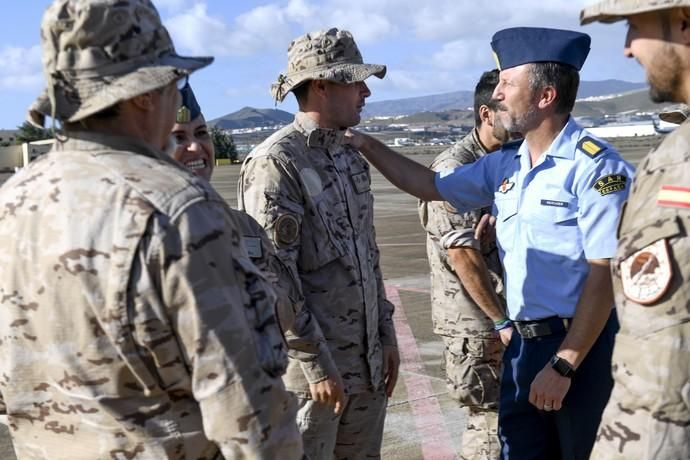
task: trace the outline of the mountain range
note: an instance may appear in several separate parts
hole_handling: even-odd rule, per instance
[[[466,112],[473,106],[473,91],[458,91],[448,93],[367,103],[362,114],[364,120],[376,117],[410,116],[418,122],[447,121],[467,118],[471,121],[471,116]],[[646,83],[637,83],[618,80],[603,80],[601,81],[582,81],[578,91],[578,99],[574,112],[575,116],[601,116],[633,111],[658,111],[660,106],[651,103],[648,96]],[[245,107],[240,110],[209,121],[209,125],[222,129],[241,129],[282,125],[289,123],[294,119],[294,114],[278,109],[261,109]]]

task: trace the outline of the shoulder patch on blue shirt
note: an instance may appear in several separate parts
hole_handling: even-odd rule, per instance
[[[601,142],[589,136],[585,136],[577,143],[577,148],[582,151],[590,157],[594,158],[607,149],[607,146]]]
[[[611,174],[599,178],[595,182],[592,188],[598,192],[603,196],[616,192],[625,190],[628,179],[625,175],[621,174]]]

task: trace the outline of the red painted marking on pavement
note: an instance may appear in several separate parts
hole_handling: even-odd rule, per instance
[[[422,452],[424,460],[443,460],[456,458],[456,454],[452,444],[450,436],[446,428],[443,415],[438,400],[434,395],[430,379],[422,374],[424,367],[417,344],[405,314],[399,294],[399,289],[395,286],[386,285],[386,293],[388,300],[395,305],[394,321],[401,359],[401,371],[409,371],[401,373],[407,390],[409,403],[411,407],[417,431],[422,441]]]
[[[397,291],[412,292],[430,294],[430,290],[426,289],[407,287],[396,287]]]

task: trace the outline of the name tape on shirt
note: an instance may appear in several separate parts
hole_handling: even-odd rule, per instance
[[[660,190],[657,197],[657,204],[660,206],[669,207],[690,208],[690,187],[681,187],[679,186],[663,185]]]
[[[597,179],[592,188],[596,190],[601,196],[605,196],[609,194],[625,190],[628,178],[624,175],[620,174],[610,174]]]
[[[548,206],[559,207],[566,208],[570,207],[568,202],[553,200],[542,199],[541,201],[541,205]]]
[[[585,153],[592,158],[596,157],[598,155],[606,149],[606,145],[595,139],[588,136],[584,136],[578,143],[576,147]]]

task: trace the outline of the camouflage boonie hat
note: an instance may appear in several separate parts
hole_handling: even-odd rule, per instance
[[[178,55],[167,31],[161,22],[158,12],[150,0],[56,0],[44,13],[41,28],[43,71],[48,86],[30,109],[30,121],[42,125],[46,114],[62,121],[75,122],[128,99],[165,86],[211,63],[213,57],[183,57]]]
[[[332,27],[329,31],[323,30],[305,34],[292,41],[288,49],[288,63],[286,75],[279,75],[278,81],[271,86],[271,92],[274,99],[279,102],[284,100],[287,93],[309,80],[327,80],[339,83],[350,83],[362,81],[373,75],[383,79],[386,72],[386,65],[364,64],[361,54],[350,32]]]
[[[605,0],[583,9],[580,14],[580,20],[582,25],[597,21],[599,22],[612,23],[625,19],[627,16],[659,10],[690,6],[690,0]]]

